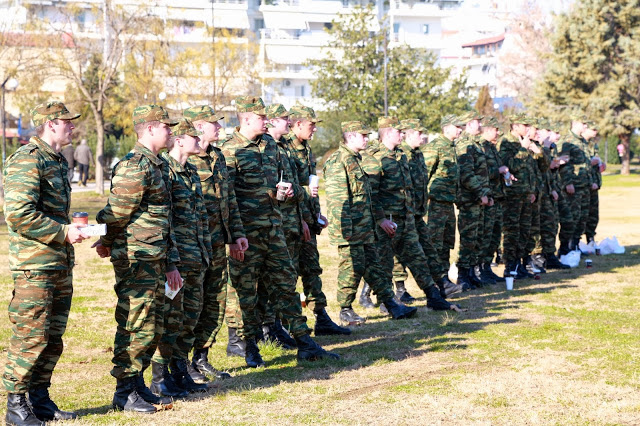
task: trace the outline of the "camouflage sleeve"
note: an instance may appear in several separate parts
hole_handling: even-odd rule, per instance
[[[29,239],[33,239],[45,244],[49,244],[53,242],[63,243],[66,237],[68,226],[60,223],[48,217],[36,208],[40,202],[40,171],[44,166],[36,156],[26,152],[19,152],[10,157],[5,166],[4,176],[5,206],[5,220],[11,229],[18,234]]]
[[[120,234],[130,221],[131,217],[139,208],[143,198],[145,190],[150,184],[150,178],[148,169],[142,164],[140,156],[134,155],[134,156],[119,163],[114,171],[111,183],[111,189],[107,204],[96,216],[97,222],[107,224],[107,234],[101,237],[101,242],[105,247],[110,247],[118,234]]]
[[[330,235],[339,235],[345,240],[349,240],[352,235],[352,224],[349,194],[349,184],[347,172],[342,163],[338,161],[328,161],[325,165],[324,174],[326,187],[327,205],[329,221],[329,231]]]
[[[198,208],[200,212],[200,218],[203,228],[204,238],[204,242],[210,261],[212,258],[213,253],[212,244],[211,233],[209,229],[209,220],[206,206],[204,200],[200,183],[198,178],[197,189],[200,195],[200,202]]]
[[[437,169],[438,165],[439,153],[439,148],[434,141],[434,143],[427,144],[424,150],[423,155],[427,171],[427,182],[430,182],[431,178]]]
[[[304,193],[304,198],[300,205],[301,210],[303,219],[308,225],[313,225],[316,221],[310,209],[309,208],[310,202],[310,198],[312,198],[305,190]]]
[[[569,142],[563,142],[560,147],[559,155],[569,155],[569,161],[560,167],[558,172],[560,179],[562,188],[572,184],[574,184],[575,177],[574,172],[574,167],[572,155],[573,145]]]
[[[540,171],[540,172],[544,173],[549,169],[551,156],[550,157],[550,152],[549,148],[547,148],[541,147],[542,152],[538,156],[534,156],[535,159],[536,157],[538,167]]]
[[[379,194],[380,183],[382,178],[382,165],[375,156],[364,154],[361,165],[368,177],[371,187],[371,200],[373,213],[377,224],[379,224],[386,219],[384,210],[380,201]]]
[[[474,194],[477,200],[484,196],[488,196],[490,192],[489,188],[484,183],[480,176],[476,174],[475,170],[474,151],[471,146],[467,146],[458,153],[458,166],[460,174],[460,181],[461,187],[465,188],[468,192]]]
[[[168,164],[165,162],[163,169],[163,175],[171,208],[171,214],[168,215],[169,227],[169,235],[166,262],[166,267],[167,273],[177,269],[176,265],[180,262],[180,258],[176,239],[174,230],[173,219],[173,207],[171,194],[173,193],[173,184],[175,177]]]
[[[236,161],[234,153],[230,149],[225,150],[223,145],[223,150],[220,158],[229,175],[228,186],[229,218],[231,237],[234,243],[239,238],[245,238],[246,236],[243,225],[238,204],[236,198],[235,189]]]
[[[498,156],[492,151],[492,146],[487,146],[483,146],[485,154],[487,158],[486,165],[487,165],[488,177],[491,180],[497,180],[501,178],[500,171],[499,173],[499,168],[501,165],[498,160],[499,160]],[[489,160],[490,157],[496,160]]]

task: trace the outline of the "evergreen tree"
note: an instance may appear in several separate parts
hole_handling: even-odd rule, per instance
[[[599,123],[602,134],[618,136],[627,149],[622,164],[622,174],[629,174],[629,146],[632,133],[640,124],[640,68],[637,63],[640,56],[640,0],[585,0],[576,3],[566,15],[560,15],[556,23],[556,30],[552,37],[553,50],[544,76],[537,85],[535,97],[530,105],[536,112],[552,117],[566,118],[571,110],[579,109]]]
[[[481,88],[479,93],[478,98],[475,105],[475,109],[482,115],[494,115],[495,113],[493,105],[493,100],[490,94],[489,87],[490,86],[486,85]]]

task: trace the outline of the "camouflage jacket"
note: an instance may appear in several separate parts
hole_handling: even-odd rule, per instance
[[[429,199],[433,199],[439,201],[452,203],[456,201],[459,182],[459,175],[456,152],[454,143],[440,134],[437,138],[421,147],[424,155],[425,164],[427,169],[428,193]]]
[[[588,153],[588,144],[583,138],[575,135],[571,130],[569,136],[562,141],[559,146],[559,155],[569,155],[569,162],[561,167],[559,171],[563,188],[572,183],[576,188],[586,188],[591,186],[592,182],[592,174],[590,160]]]
[[[547,185],[547,181],[545,175],[549,169],[550,161],[550,151],[541,144],[536,141],[532,141],[532,143],[535,143],[541,151],[540,155],[532,152],[530,154],[535,161],[535,167],[533,167],[534,173],[535,192],[537,198],[540,198],[541,193],[545,190],[545,186]]]
[[[592,183],[596,183],[599,189],[602,185],[602,176],[600,170],[600,165],[591,166],[592,176]],[[588,142],[588,158],[591,159],[596,156],[599,156],[599,147],[596,141]]]
[[[483,149],[479,143],[480,137],[463,133],[455,142],[460,182],[460,189],[457,202],[460,204],[464,203],[469,204],[476,204],[480,202],[480,198],[484,196],[491,197],[486,159]]]
[[[428,184],[428,178],[426,165],[424,160],[424,156],[420,148],[413,149],[403,142],[400,147],[405,154],[409,165],[412,185],[411,189],[411,198],[413,202],[413,211],[415,216],[425,216],[427,212]]]
[[[162,152],[159,157],[164,161],[163,170],[168,193],[171,197],[171,209],[170,222],[172,231],[170,235],[172,239],[171,249],[168,253],[168,264],[172,266],[193,268],[200,266],[206,267],[210,262],[210,258],[212,254],[211,241],[208,225],[208,218],[199,176],[196,167],[188,162],[183,166],[167,152]]]
[[[234,189],[230,181],[225,159],[220,149],[210,145],[206,154],[190,156],[188,162],[197,168],[208,216],[211,245],[220,245],[226,243],[232,243],[239,238],[244,238],[245,234],[237,203]]]
[[[372,205],[376,223],[380,224],[384,219],[389,219],[390,215],[403,218],[408,214],[413,214],[413,204],[411,196],[411,175],[407,159],[403,151],[398,146],[393,150],[388,149],[384,144],[380,143],[377,148],[372,149],[362,156],[362,168],[368,175],[371,188]]]
[[[482,145],[486,160],[489,182],[492,195],[495,200],[500,200],[504,198],[504,176],[499,172],[499,168],[503,166],[502,160],[499,155],[495,144],[487,140],[483,140]]]
[[[309,183],[309,175],[316,175],[316,160],[307,141],[300,141],[292,131],[284,137],[295,160],[298,173],[298,180],[300,185],[307,188]],[[304,218],[308,224],[318,232],[321,228],[317,221],[318,214],[321,212],[320,208],[319,197],[311,197],[307,191],[304,200],[309,215]],[[308,222],[310,218],[313,222]]]
[[[226,160],[230,183],[235,190],[236,198],[245,232],[275,225],[282,226],[282,217],[276,197],[276,186],[279,180],[280,166],[279,156],[276,144],[271,140],[260,137],[253,141],[248,139],[237,130],[232,133],[231,139],[225,142],[222,147],[222,152]]]
[[[165,260],[171,244],[169,218],[171,211],[171,203],[163,176],[163,161],[141,143],[136,143],[133,149],[115,166],[112,174],[110,195],[107,204],[96,216],[97,222],[107,224],[107,234],[101,237],[102,245],[111,248],[111,259],[112,263],[142,261]]]
[[[504,165],[508,166],[510,173],[518,180],[512,182],[511,186],[505,186],[505,196],[512,194],[530,195],[535,192],[534,172],[533,168],[535,164],[530,151],[522,147],[518,139],[512,133],[507,133],[501,139],[498,144],[498,151]]]
[[[347,245],[372,244],[376,241],[374,216],[371,201],[371,189],[367,175],[360,165],[361,156],[341,143],[338,149],[326,161],[323,169],[326,186],[327,206],[329,225],[328,224],[330,242],[335,245]]]
[[[7,159],[4,169],[4,181],[5,201],[4,210],[9,236],[9,270],[62,270],[71,269],[74,264],[74,248],[65,241],[69,222],[69,215],[71,188],[67,178],[68,168],[65,158],[56,152],[44,141],[38,137],[32,137],[29,143],[21,147]]]

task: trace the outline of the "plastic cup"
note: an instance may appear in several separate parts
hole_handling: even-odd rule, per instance
[[[288,182],[286,182],[280,181],[277,186],[278,190],[277,189],[276,199],[280,201],[282,201],[286,200],[287,196],[286,197],[286,192],[291,188],[292,184]]]
[[[590,259],[586,259],[585,262],[585,264],[587,268],[591,268],[592,266],[592,260]]]
[[[506,289],[507,290],[513,290],[514,278],[512,277],[505,277]]]
[[[72,222],[75,223],[84,225],[88,225],[88,213],[86,212],[74,212],[72,216]]]
[[[595,249],[595,254],[598,256],[602,255],[601,254],[601,249],[597,247]]]

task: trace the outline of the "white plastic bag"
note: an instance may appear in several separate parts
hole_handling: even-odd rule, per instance
[[[595,246],[593,241],[592,241],[587,244],[583,243],[585,242],[580,241],[579,246],[579,250],[584,254],[594,254],[595,252]]]
[[[457,282],[458,276],[458,269],[455,263],[454,263],[452,264],[451,264],[448,274],[449,280],[453,282]]]
[[[581,254],[580,250],[573,250],[567,254],[560,257],[560,262],[571,267],[571,268],[575,268],[579,266]]]
[[[601,255],[616,254],[621,254],[625,253],[625,248],[619,244],[616,236],[607,238],[599,243],[598,246],[600,250]]]

